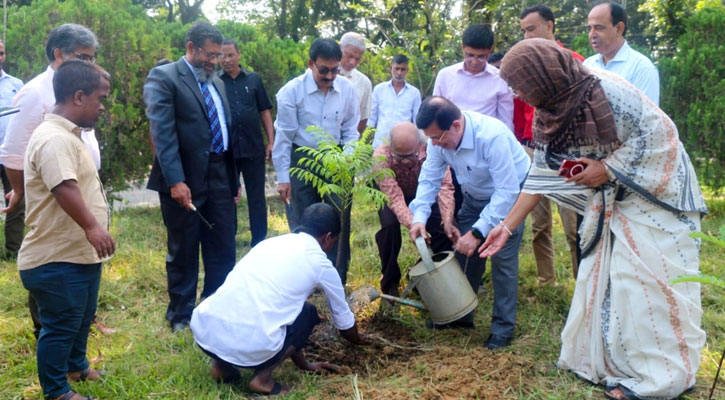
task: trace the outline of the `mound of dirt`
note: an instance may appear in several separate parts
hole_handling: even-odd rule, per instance
[[[520,386],[520,376],[526,376],[534,361],[509,352],[493,352],[483,347],[472,344],[463,348],[444,343],[417,343],[413,336],[413,329],[378,312],[368,319],[359,321],[359,326],[372,340],[369,346],[353,346],[342,340],[328,321],[320,325],[312,335],[306,352],[311,359],[331,361],[342,367],[341,374],[350,375],[351,379],[333,381],[321,388],[323,392],[322,398],[353,398],[356,388],[363,399],[457,399],[461,398],[492,399],[516,398],[515,394],[507,391]],[[351,376],[356,374],[358,378],[354,385]]]

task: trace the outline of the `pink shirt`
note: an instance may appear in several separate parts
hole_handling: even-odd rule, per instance
[[[487,63],[484,71],[474,75],[465,70],[463,62],[443,68],[438,74],[434,86],[433,95],[443,97],[451,101],[464,111],[473,111],[496,118],[503,122],[513,132],[513,97],[506,82],[499,77],[499,73],[497,68]]]

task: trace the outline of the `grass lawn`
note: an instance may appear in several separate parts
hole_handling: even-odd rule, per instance
[[[603,398],[602,389],[588,384],[555,367],[560,347],[560,333],[566,318],[573,287],[567,246],[557,216],[554,216],[558,286],[537,289],[529,226],[520,252],[519,310],[515,341],[503,351],[491,352],[481,346],[488,334],[492,297],[490,282],[485,285],[487,292],[480,294],[475,330],[430,331],[424,327],[427,314],[407,307],[390,308],[375,302],[358,314],[361,326],[374,342],[368,347],[355,347],[347,344],[326,325],[317,330],[308,354],[311,359],[331,361],[344,365],[341,374],[317,376],[300,372],[289,362],[285,362],[277,374],[278,381],[295,386],[286,399],[572,399]],[[209,360],[194,343],[190,332],[171,333],[163,317],[167,301],[165,269],[165,231],[158,208],[126,209],[113,214],[111,232],[117,240],[117,254],[104,267],[97,317],[107,325],[119,330],[115,335],[104,336],[93,329],[89,339],[88,356],[94,367],[104,369],[108,374],[101,382],[73,384],[73,388],[81,393],[105,399],[222,399],[245,398],[250,371],[243,372],[243,381],[235,386],[215,384],[208,375]],[[42,399],[42,392],[36,377],[35,342],[27,309],[27,292],[22,286],[14,262],[0,262],[0,399]],[[683,399],[706,399],[725,341],[725,290],[703,285],[704,328],[708,334],[695,390]],[[379,277],[379,261],[373,235],[378,227],[377,214],[370,208],[357,204],[353,214],[352,259],[348,285],[354,289],[364,284],[377,285]],[[710,245],[704,245],[700,270],[723,278],[722,253]],[[725,221],[725,200],[713,199],[708,202],[711,213],[703,222],[703,231],[716,231]],[[288,232],[281,202],[270,198],[270,236]],[[239,207],[238,259],[248,251],[250,239],[245,208]],[[403,267],[412,265],[416,257],[414,246],[406,239],[400,260]],[[725,399],[725,382],[721,376],[715,398]],[[321,311],[327,311],[322,299],[315,299]]]

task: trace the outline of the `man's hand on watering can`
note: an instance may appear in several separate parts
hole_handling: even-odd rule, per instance
[[[414,241],[420,236],[422,236],[428,243],[430,240],[428,234],[427,235],[425,224],[421,223],[414,223],[411,227],[409,233],[412,240]]]
[[[459,238],[455,246],[455,250],[469,257],[475,253],[476,247],[480,244],[480,240],[473,236],[473,232],[469,230],[466,234]]]
[[[444,223],[444,231],[447,237],[451,240],[454,245],[457,243],[461,236],[460,230],[451,222],[448,222]]]

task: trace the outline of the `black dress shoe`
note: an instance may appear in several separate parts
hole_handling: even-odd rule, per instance
[[[456,328],[473,329],[475,326],[473,322],[456,320],[449,323],[443,324],[437,324],[431,321],[426,321],[426,328],[430,329],[441,330]]]
[[[171,329],[173,333],[176,333],[185,329],[189,327],[189,322],[188,320],[184,320],[182,321],[172,322],[171,325]]]
[[[484,343],[484,347],[489,348],[487,349],[493,350],[509,346],[512,340],[512,337],[506,337],[493,334],[490,334]]]

